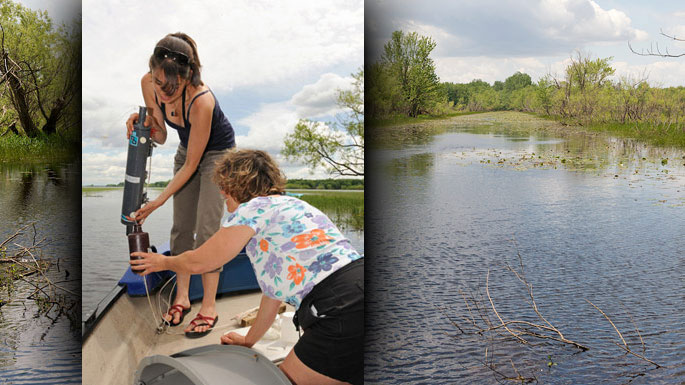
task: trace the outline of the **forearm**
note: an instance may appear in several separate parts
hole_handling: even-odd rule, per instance
[[[166,128],[163,123],[158,123],[155,118],[151,131],[151,138],[155,143],[162,144],[166,143],[167,136],[167,132]]]
[[[249,240],[254,234],[254,230],[246,226],[235,226],[227,228],[221,228],[198,248],[193,250],[189,250],[175,257],[167,258],[167,263],[166,270],[171,270],[177,272],[193,274],[199,274],[215,270],[221,266],[235,258]]]
[[[197,165],[191,166],[185,163],[174,176],[171,180],[167,186],[162,192],[156,199],[159,200],[160,204],[163,204],[184,185],[190,178],[197,168]]]
[[[252,346],[261,339],[271,326],[276,318],[281,301],[262,295],[260,305],[256,319],[245,337],[245,342],[248,347]]]
[[[198,249],[194,250],[190,250],[176,256],[166,258],[164,262],[164,270],[170,270],[182,274],[200,274],[212,270],[210,266],[210,261],[202,257],[201,253],[198,253]]]

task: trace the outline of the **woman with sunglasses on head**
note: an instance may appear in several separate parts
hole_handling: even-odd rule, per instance
[[[180,142],[174,160],[174,176],[160,195],[136,212],[135,219],[140,223],[173,196],[173,222],[170,239],[172,255],[177,255],[200,246],[219,229],[223,210],[223,199],[219,189],[211,180],[215,163],[222,157],[226,150],[235,146],[233,128],[222,111],[217,100],[207,85],[202,82],[196,44],[188,35],[181,32],[168,35],[158,42],[149,61],[149,72],[144,75],[141,82],[142,93],[148,111],[144,125],[151,128],[151,137],[156,143],[164,144],[168,134],[164,123],[178,131]],[[201,275],[204,294],[200,310],[185,330],[187,336],[191,338],[200,337],[210,332],[218,320],[215,305],[215,300],[221,268]],[[188,294],[190,279],[190,274],[177,274],[176,299],[163,317],[172,327],[181,324],[191,307]],[[133,129],[133,125],[138,119],[138,113],[133,113],[126,122],[128,137]]]

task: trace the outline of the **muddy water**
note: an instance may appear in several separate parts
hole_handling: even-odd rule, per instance
[[[405,135],[367,153],[369,202],[367,206],[367,279],[365,380],[369,383],[464,383],[495,384],[505,376],[536,379],[540,383],[562,384],[593,383],[671,384],[685,382],[685,283],[683,276],[685,269],[685,152],[672,149],[659,149],[608,136],[542,131],[525,123],[503,121],[494,114],[442,126],[435,135]],[[588,352],[550,341],[533,340],[526,346],[497,334],[469,335],[469,320],[478,310],[469,311],[460,292],[487,306],[486,282],[495,307],[503,319],[541,322],[528,302],[527,289],[505,266],[519,266],[517,252],[521,254],[527,280],[532,285],[536,302],[543,315],[569,338],[589,347]],[[601,308],[617,326],[631,349],[663,366],[658,368],[621,350],[615,343],[623,344],[609,322],[585,298]]]
[[[10,165],[0,164],[0,239],[4,240],[25,224],[35,222],[38,240],[44,238],[47,243],[38,253],[53,264],[46,275],[51,281],[79,296],[81,291],[80,248],[80,164]],[[42,314],[33,300],[27,298],[35,289],[28,283],[15,280],[13,289],[10,293],[5,289],[0,292],[0,300],[9,302],[0,308],[0,384],[52,384],[81,383],[81,350],[79,308],[73,309],[75,322],[70,321],[66,315],[53,311]],[[32,230],[28,237],[21,237],[14,240],[24,245],[33,240]],[[80,300],[77,296],[60,291],[71,299]]]

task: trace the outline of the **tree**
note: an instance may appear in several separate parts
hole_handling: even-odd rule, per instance
[[[9,0],[0,0],[0,87],[0,103],[3,107],[1,120],[9,127],[17,127],[16,122],[20,127],[20,132],[33,138],[41,133],[49,134],[57,131],[59,121],[63,127],[80,127],[80,108],[78,104],[81,86],[81,45],[80,24],[76,24],[70,31],[65,26],[55,29],[45,11],[33,11]],[[8,110],[5,106],[12,106]]]
[[[366,66],[366,81],[364,87],[364,91],[366,95],[366,112],[370,117],[379,118],[389,116],[398,111],[403,110],[406,103],[403,96],[402,87],[398,79],[395,78],[388,68],[380,63],[374,63]]]
[[[553,104],[553,97],[554,89],[552,85],[552,82],[547,75],[539,80],[536,89],[536,98],[539,105],[544,111],[546,115],[550,115],[550,110]]]
[[[331,174],[342,176],[364,176],[364,71],[360,69],[358,73],[352,75],[354,79],[352,90],[339,90],[337,102],[346,112],[338,116],[338,122],[324,123],[303,119],[295,126],[294,132],[286,135],[282,152],[287,159],[303,161],[312,170],[319,166],[323,167]]]
[[[504,90],[511,92],[512,91],[524,88],[531,85],[532,83],[531,77],[527,74],[523,73],[517,71],[516,73],[506,79],[504,83]]]
[[[635,51],[629,41],[628,44],[631,51],[635,54],[642,56],[650,56],[667,57],[674,58],[681,57],[685,56],[685,52],[677,54],[672,54],[669,52],[667,47],[665,47],[663,53],[659,46],[658,42],[654,44],[650,45],[650,48],[646,50],[642,48],[640,52]],[[679,38],[674,35],[670,35],[663,32],[663,30],[660,30],[660,34],[665,37],[674,41],[679,42],[684,42],[685,39]]]
[[[435,66],[430,54],[437,44],[429,37],[420,36],[415,32],[405,34],[401,31],[394,31],[390,40],[384,47],[381,63],[387,67],[394,78],[399,79],[406,105],[406,112],[410,117],[415,117],[433,107],[445,99],[435,71]]]

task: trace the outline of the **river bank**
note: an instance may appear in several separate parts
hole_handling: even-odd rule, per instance
[[[80,138],[75,139],[61,136],[56,134],[41,137],[31,138],[10,133],[0,137],[0,160],[4,163],[22,163],[69,162],[73,161],[75,154],[80,154]]]
[[[406,117],[389,119],[375,122],[369,131],[369,143],[375,145],[387,142],[400,142],[409,135],[413,137],[433,135],[443,133],[448,127],[477,125],[486,126],[507,125],[507,129],[514,133],[533,133],[543,131],[560,135],[570,135],[579,133],[600,134],[608,134],[625,138],[630,138],[656,146],[685,149],[685,132],[676,125],[667,127],[651,126],[645,123],[594,123],[587,126],[574,125],[557,120],[552,117],[513,111],[497,111],[493,112],[471,112],[421,118],[412,118]]]

